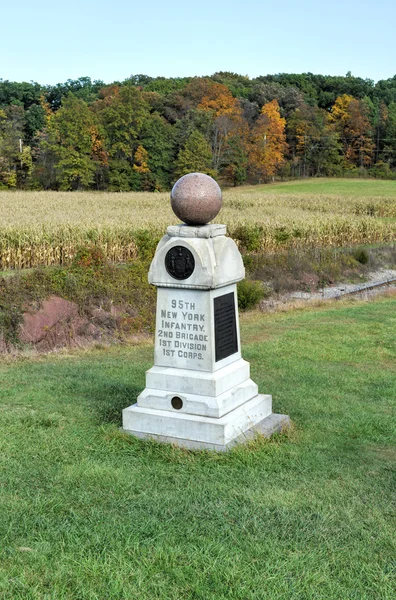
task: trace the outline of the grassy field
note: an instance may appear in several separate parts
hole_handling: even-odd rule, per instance
[[[170,209],[169,194],[142,193],[40,192],[16,192],[0,192],[1,223],[0,230],[0,270],[48,265],[69,264],[78,247],[91,243],[98,243],[112,261],[121,262],[136,258],[148,238],[157,240],[169,225],[177,220]],[[243,246],[250,250],[275,250],[282,248],[305,246],[347,246],[365,243],[376,243],[394,240],[396,233],[396,181],[320,179],[262,186],[237,188],[225,191],[223,208],[216,221],[227,223],[229,233]]]
[[[252,376],[262,392],[273,393],[275,411],[291,414],[296,430],[268,441],[257,440],[249,447],[236,449],[225,455],[189,452],[134,439],[118,431],[120,409],[133,402],[144,385],[144,372],[152,363],[152,343],[39,358],[0,360],[0,489],[0,599],[5,600],[263,600],[393,600],[395,588],[395,406],[396,388],[395,297],[368,303],[345,303],[320,309],[273,315],[245,314],[241,320],[245,358],[251,362]]]
[[[331,178],[313,178],[315,179],[299,180],[275,184],[277,194],[303,193],[330,194],[353,197],[396,196],[396,180],[353,179]],[[268,190],[273,186],[260,186]]]

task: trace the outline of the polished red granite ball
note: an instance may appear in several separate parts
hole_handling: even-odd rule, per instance
[[[221,208],[222,202],[222,195],[220,187],[214,179],[206,174],[198,173],[189,173],[178,180],[173,187],[171,194],[171,205],[174,212],[180,220],[189,225],[205,225],[217,216]]]

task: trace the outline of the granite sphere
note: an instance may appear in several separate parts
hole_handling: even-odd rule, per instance
[[[180,220],[189,225],[205,225],[217,216],[221,208],[222,202],[222,195],[220,187],[212,177],[202,173],[190,173],[180,178],[175,184],[171,192],[171,205],[174,212]]]

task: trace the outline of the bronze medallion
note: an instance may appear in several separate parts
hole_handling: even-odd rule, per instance
[[[190,250],[184,246],[175,246],[167,252],[165,259],[165,266],[168,273],[174,278],[180,280],[187,279],[193,273],[195,266],[195,262],[194,257]]]

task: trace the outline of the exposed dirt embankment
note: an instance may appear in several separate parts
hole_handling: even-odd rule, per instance
[[[18,348],[33,348],[39,352],[48,352],[67,347],[83,347],[98,343],[112,343],[121,341],[136,335],[138,327],[138,310],[126,304],[111,305],[108,309],[101,307],[91,307],[90,311],[82,316],[77,303],[52,294],[40,304],[34,303],[23,312],[19,328],[17,346],[0,339],[0,353],[7,353]],[[293,303],[304,301],[329,300],[355,292],[365,293],[366,297],[384,293],[389,287],[380,287],[367,291],[368,287],[378,283],[380,284],[396,278],[396,270],[383,270],[371,274],[366,284],[341,284],[327,287],[319,292],[296,292],[268,299],[261,302],[260,307],[265,312],[287,307],[293,307]],[[132,326],[136,321],[136,327]]]
[[[136,262],[125,265],[111,265],[94,249],[80,254],[80,260],[70,268],[49,268],[7,273],[0,281],[0,352],[14,352],[31,348],[41,352],[66,347],[80,346],[93,343],[118,341],[137,336],[147,335],[153,328],[155,309],[155,289],[147,283],[148,263]]]
[[[51,296],[41,303],[43,304],[38,308],[30,307],[22,316],[22,322],[20,326],[19,339],[21,343],[33,345],[39,351],[48,351],[64,347],[82,346],[93,342],[104,341],[110,341],[120,336],[125,330],[125,325],[132,320],[137,317],[137,311],[128,305],[112,305],[108,311],[103,308],[93,308],[89,316],[80,316],[78,304],[57,296]]]
[[[149,259],[121,265],[109,264],[100,249],[95,246],[81,250],[72,267],[38,269],[9,273],[0,280],[0,353],[20,352],[29,349],[45,352],[64,347],[84,346],[96,343],[107,343],[151,335],[154,329],[156,289],[148,284],[147,277]],[[396,246],[389,247],[342,249],[309,249],[272,254],[264,253],[243,255],[248,279],[240,285],[238,295],[241,310],[252,308],[262,299],[261,310],[283,310],[289,302],[321,301],[357,291],[373,284],[396,278]]]

